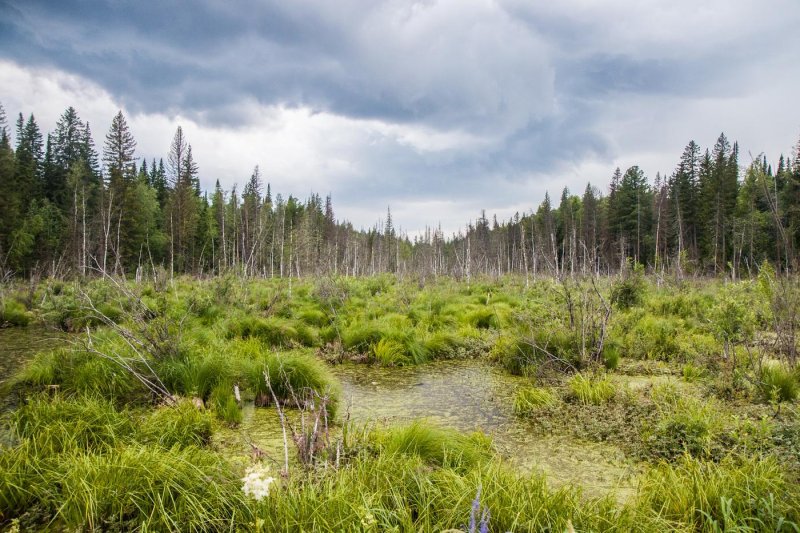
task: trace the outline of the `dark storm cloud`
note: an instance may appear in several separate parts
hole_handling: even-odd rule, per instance
[[[604,185],[612,168],[599,176],[555,176],[566,167],[576,169],[587,161],[603,161],[608,168],[620,153],[661,153],[650,132],[669,138],[670,159],[659,170],[669,169],[681,143],[696,134],[697,123],[713,121],[716,132],[735,124],[724,101],[762,103],[754,94],[769,84],[799,85],[791,66],[800,43],[800,5],[796,0],[740,1],[710,0],[698,8],[693,0],[630,0],[539,2],[520,0],[386,0],[379,2],[352,0],[246,0],[239,2],[212,0],[145,2],[128,0],[0,1],[0,57],[26,67],[50,68],[74,74],[104,88],[127,112],[184,117],[206,127],[246,132],[264,125],[260,105],[343,117],[346,128],[371,130],[376,122],[405,132],[340,134],[356,144],[347,147],[347,177],[330,186],[341,201],[361,206],[426,199],[504,204],[519,202],[518,193],[543,175],[579,193],[587,180]],[[431,132],[450,138],[439,148],[424,147]],[[698,100],[707,103],[708,116],[696,117]],[[676,116],[680,108],[694,109],[694,115]],[[791,104],[773,102],[776,111]],[[670,125],[654,124],[654,116]]]
[[[2,9],[4,30],[0,43],[3,56],[21,63],[54,66],[96,81],[134,109],[149,112],[185,112],[218,120],[225,115],[212,110],[234,107],[245,98],[268,104],[309,107],[353,117],[377,118],[401,122],[431,122],[440,126],[507,127],[517,113],[524,118],[547,111],[547,101],[528,103],[527,98],[546,97],[552,83],[536,37],[525,32],[501,12],[486,6],[452,11],[435,3],[428,4],[327,2],[161,2],[157,8],[150,2],[48,2],[35,1],[6,3]],[[517,53],[529,56],[521,62]],[[479,21],[481,14],[492,15]]]

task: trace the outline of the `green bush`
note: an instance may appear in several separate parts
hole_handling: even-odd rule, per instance
[[[615,370],[619,366],[620,358],[620,347],[615,343],[611,342],[607,342],[603,348],[602,357],[604,367],[608,370]]]
[[[664,361],[672,361],[681,358],[681,346],[679,340],[679,334],[685,326],[680,319],[656,317],[647,314],[637,322],[626,338],[627,353],[630,357],[640,359],[652,359]]]
[[[643,276],[643,267],[636,265],[633,272],[626,275],[626,277],[614,283],[611,290],[611,303],[618,308],[623,310],[638,306],[642,304],[646,290],[646,283]]]

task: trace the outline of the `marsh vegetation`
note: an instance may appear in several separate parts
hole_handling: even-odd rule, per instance
[[[9,284],[2,286],[4,427],[0,455],[0,516],[6,528],[62,530],[433,531],[451,528],[470,530],[481,520],[492,531],[773,531],[797,531],[800,520],[800,428],[796,334],[800,286],[764,268],[757,279],[741,281],[656,279],[633,268],[614,278],[411,279],[394,277],[255,280],[229,276],[201,279],[159,277],[135,282],[110,277],[82,282],[46,281],[33,285]],[[31,337],[53,338],[46,346],[30,342]]]

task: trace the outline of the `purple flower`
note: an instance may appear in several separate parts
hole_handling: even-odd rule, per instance
[[[469,526],[469,533],[476,533],[476,523],[477,517],[480,511],[481,506],[480,504],[481,486],[479,485],[476,496],[472,503]]]
[[[489,525],[490,513],[488,507],[484,507],[481,519],[480,528],[480,533],[489,533]]]

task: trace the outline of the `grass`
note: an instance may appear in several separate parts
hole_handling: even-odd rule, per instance
[[[737,357],[747,351],[750,325],[737,322],[719,306],[717,281],[657,287],[644,277],[628,288],[618,281],[607,342],[601,361],[579,361],[578,339],[556,281],[539,279],[528,286],[521,279],[474,280],[471,286],[445,279],[424,282],[384,276],[373,279],[292,280],[291,292],[286,280],[242,280],[233,276],[211,280],[177,279],[169,285],[134,285],[152,310],[152,324],[169,324],[168,352],[147,353],[147,361],[180,402],[167,408],[120,367],[79,347],[38,354],[5,388],[14,390],[19,402],[6,416],[9,427],[0,460],[0,528],[16,517],[22,529],[95,530],[430,531],[465,527],[479,485],[493,531],[565,530],[569,521],[577,531],[793,531],[798,519],[797,409],[798,375],[791,367],[769,365],[760,373],[722,358],[723,341]],[[237,384],[245,403],[273,404],[265,373],[279,401],[290,408],[313,395],[330,395],[329,413],[334,421],[341,402],[341,388],[318,353],[333,361],[347,358],[392,367],[474,355],[490,359],[512,374],[536,375],[542,384],[567,384],[560,388],[524,386],[514,392],[512,409],[536,427],[598,441],[609,440],[642,462],[642,485],[631,503],[589,498],[576,487],[553,489],[542,476],[520,473],[498,458],[487,436],[471,435],[417,421],[346,438],[340,465],[297,470],[276,482],[266,501],[246,500],[241,489],[244,461],[227,459],[213,434],[242,420],[242,410],[232,391]],[[108,282],[50,283],[31,292],[26,287],[4,302],[3,317],[11,310],[64,329],[92,328],[93,348],[131,356],[126,342],[86,313],[79,293],[88,292],[103,312],[131,328],[131,303],[120,299]],[[641,370],[657,361],[664,372],[683,377],[684,384],[618,390],[610,376],[622,359],[622,371],[630,372],[632,358]],[[770,308],[745,281],[724,292],[729,309],[758,309],[761,317],[752,322],[761,340],[772,335]],[[713,399],[713,383],[737,381],[744,393],[723,401]],[[612,282],[599,280],[598,288],[611,302]],[[572,365],[583,371],[565,379]],[[575,295],[589,286],[575,282]]]
[[[612,381],[606,375],[587,377],[579,372],[571,378],[568,384],[571,398],[584,405],[600,405],[605,403],[612,399],[616,394],[616,388]]]
[[[708,459],[721,454],[720,440],[724,427],[720,408],[711,400],[700,400],[676,394],[674,390],[670,393],[665,391],[663,395],[664,399],[660,406],[661,414],[651,431],[645,433],[644,437],[649,455],[653,457],[673,460],[685,454],[695,457]]]
[[[407,425],[388,429],[378,437],[382,453],[389,455],[403,455],[419,457],[425,463],[438,466],[452,466],[462,468],[473,466],[488,459],[492,454],[490,443],[479,434],[469,436],[455,430],[436,427],[417,420]]]
[[[800,495],[796,487],[786,479],[780,467],[773,458],[748,458],[729,456],[719,464],[684,456],[676,464],[662,463],[648,472],[642,480],[637,500],[638,509],[643,515],[663,524],[664,529],[678,523],[690,531],[797,531],[800,518],[800,509],[796,504]]]
[[[689,383],[693,383],[701,380],[705,378],[706,374],[705,370],[691,363],[687,363],[681,368],[681,373],[683,380]]]
[[[763,398],[768,401],[786,402],[795,400],[798,396],[798,391],[800,391],[800,384],[798,384],[798,372],[792,372],[780,364],[768,364],[763,366],[761,371],[759,387]]]
[[[558,401],[558,397],[550,390],[545,388],[531,387],[524,387],[517,390],[514,395],[513,409],[516,415],[526,416],[531,414],[543,407],[549,407],[555,405]]]
[[[377,362],[384,366],[404,366],[410,364],[411,361],[407,355],[403,345],[396,341],[388,339],[382,339],[372,347],[373,354]]]
[[[5,300],[0,306],[0,328],[6,325],[11,326],[27,326],[33,319],[33,314],[29,312],[23,304],[14,300]]]

